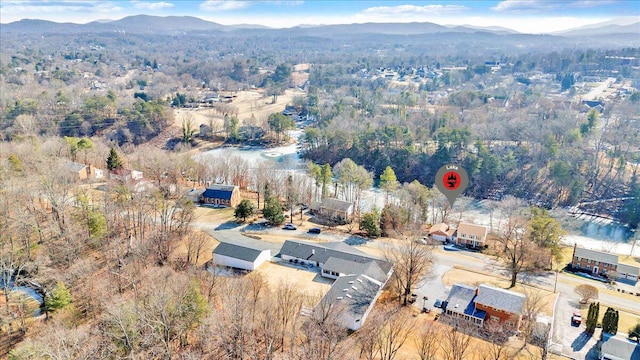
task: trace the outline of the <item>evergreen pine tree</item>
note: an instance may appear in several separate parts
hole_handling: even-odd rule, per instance
[[[107,164],[107,168],[110,172],[123,166],[122,160],[120,159],[118,154],[115,149],[112,146],[108,157],[106,162]]]
[[[607,309],[603,318],[602,327],[602,333],[601,340],[605,332],[614,336],[617,332],[618,328],[619,312],[612,308],[607,308]]]
[[[595,331],[599,314],[599,303],[591,303],[589,309],[589,310],[586,321],[585,320],[586,331],[592,335]]]

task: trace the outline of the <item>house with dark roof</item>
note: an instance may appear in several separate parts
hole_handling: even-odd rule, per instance
[[[222,207],[236,207],[241,200],[240,195],[240,191],[238,186],[230,185],[214,184],[207,187],[200,197],[200,202],[204,204],[212,205]]]
[[[503,327],[514,331],[519,328],[522,318],[522,312],[526,298],[523,294],[518,293],[485,285],[480,285],[477,287],[472,287],[460,284],[455,284],[451,290],[444,306],[444,313],[450,316],[461,318],[474,323],[479,326],[485,325],[489,322],[501,325]]]
[[[380,295],[383,288],[393,271],[392,264],[382,259],[367,254],[351,246],[340,242],[318,243],[311,243],[300,241],[287,240],[280,249],[281,260],[304,265],[311,265],[320,267],[322,276],[326,278],[335,279],[333,285],[314,310],[314,316],[331,309],[338,312],[335,322],[352,330],[356,330],[360,328]],[[327,315],[322,313],[323,318]]]
[[[603,339],[604,341],[601,346],[600,355],[599,360],[640,360],[640,344],[624,337],[620,335],[616,335],[608,337],[606,335]]]
[[[253,271],[263,263],[271,258],[271,251],[267,249],[259,249],[226,242],[220,242],[217,247],[213,250],[212,259],[214,264],[220,266],[224,266],[233,268]]]
[[[280,251],[280,255],[283,260],[304,265],[313,265],[321,268],[321,276],[328,278],[337,279],[339,276],[365,273],[379,281],[385,282],[392,272],[392,265],[385,260],[374,257],[346,244],[340,242],[318,243],[310,243],[302,241],[286,240]]]
[[[577,247],[575,244],[571,265],[573,270],[590,273],[590,274],[602,276],[620,281],[627,282],[634,284],[637,282],[640,275],[640,268],[632,265],[619,263],[619,256],[615,254],[587,249]]]

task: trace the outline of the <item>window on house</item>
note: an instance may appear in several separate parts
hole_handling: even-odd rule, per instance
[[[494,315],[490,316],[490,320],[492,321],[499,322],[500,320],[501,319],[497,316],[492,316]]]

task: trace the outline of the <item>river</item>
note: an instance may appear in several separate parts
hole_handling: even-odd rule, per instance
[[[552,211],[552,215],[561,221],[568,234],[563,238],[563,243],[570,246],[576,244],[581,247],[599,251],[605,251],[625,255],[640,256],[640,230],[636,236],[637,240],[633,239],[633,233],[624,225],[617,223],[604,223],[572,217],[565,209],[557,209]],[[254,167],[259,161],[270,161],[277,162],[283,170],[304,171],[305,166],[298,153],[299,149],[297,143],[284,146],[271,148],[248,147],[215,149],[205,152],[209,156],[239,156],[249,162],[250,167]],[[451,223],[463,221],[495,228],[505,216],[497,212],[495,202],[488,200],[477,201],[470,198],[461,198],[456,201],[452,212],[449,217]],[[381,208],[384,204],[384,196],[376,187],[363,192],[360,207],[362,211],[369,211],[375,205]],[[303,130],[297,129],[287,133],[291,138],[298,139],[304,134]],[[633,247],[634,240],[638,245]]]

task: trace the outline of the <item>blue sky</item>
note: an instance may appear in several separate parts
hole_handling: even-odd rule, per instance
[[[257,24],[280,28],[302,25],[360,23],[367,22],[431,22],[443,25],[500,26],[528,33],[545,33],[617,19],[616,23],[624,24],[640,20],[640,0],[565,0],[561,1],[539,0],[465,1],[344,1],[322,0],[289,1],[281,0],[244,1],[238,0],[203,0],[199,1],[171,0],[152,1],[142,0],[38,0],[0,0],[0,23],[7,23],[26,18],[66,22],[84,23],[96,20],[110,19],[114,20],[131,15],[143,14],[163,16],[174,15],[189,15],[227,25],[238,24]]]

